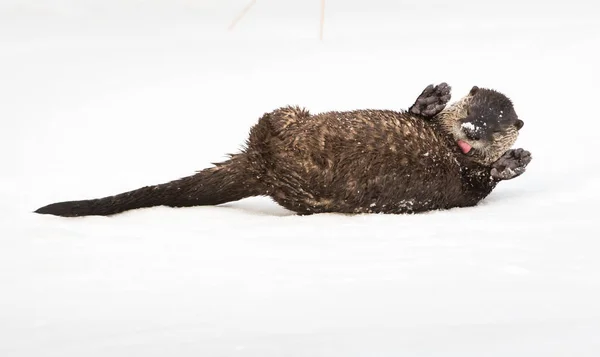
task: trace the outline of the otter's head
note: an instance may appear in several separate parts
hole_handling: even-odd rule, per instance
[[[484,165],[488,165],[494,162],[510,149],[517,139],[519,131],[525,123],[519,119],[513,107],[511,100],[504,95],[494,90],[481,88],[474,86],[467,96],[445,109],[437,117],[445,130],[453,137],[463,154]]]

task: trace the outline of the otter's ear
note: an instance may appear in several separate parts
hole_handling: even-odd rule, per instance
[[[522,120],[518,119],[517,119],[515,123],[515,125],[517,129],[518,130],[519,130],[524,126],[524,122]]]
[[[474,95],[479,89],[479,87],[475,86],[473,86],[469,93],[470,95]]]

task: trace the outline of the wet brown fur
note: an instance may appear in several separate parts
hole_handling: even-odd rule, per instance
[[[100,199],[56,203],[40,208],[35,212],[65,216],[110,215],[132,209],[162,205],[176,207],[215,205],[253,196],[268,196],[284,207],[300,214],[309,214],[329,212],[350,213],[416,213],[430,210],[474,206],[488,195],[500,181],[490,176],[490,165],[509,149],[517,138],[518,130],[512,125],[502,128],[488,143],[471,142],[474,148],[472,156],[463,154],[456,144],[457,137],[461,135],[459,122],[466,117],[473,98],[474,91],[434,117],[428,118],[405,111],[379,110],[332,111],[313,115],[303,108],[293,106],[283,107],[264,114],[251,129],[244,149],[229,160],[185,178]]]

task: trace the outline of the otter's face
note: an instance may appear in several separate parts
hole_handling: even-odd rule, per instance
[[[511,101],[506,96],[493,90],[479,88],[474,86],[468,95],[439,114],[443,127],[452,135],[463,154],[484,165],[489,165],[501,157],[516,141],[519,131],[525,123],[518,118]]]

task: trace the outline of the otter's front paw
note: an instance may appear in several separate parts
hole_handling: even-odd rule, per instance
[[[413,105],[409,109],[410,113],[427,117],[432,117],[440,113],[445,107],[451,97],[451,93],[450,95],[451,87],[445,82],[436,86],[430,85],[426,87]]]
[[[531,161],[532,157],[529,151],[522,149],[510,149],[499,159],[492,165],[491,174],[492,178],[499,180],[509,180],[517,177],[524,173],[527,166]]]

